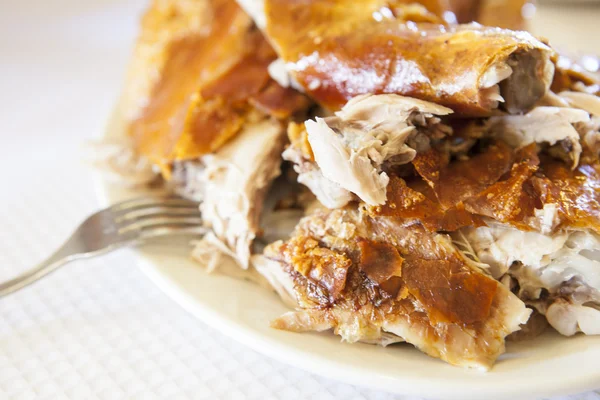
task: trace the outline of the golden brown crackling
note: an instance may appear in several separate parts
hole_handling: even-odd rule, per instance
[[[204,154],[215,151],[240,131],[246,120],[247,110],[243,105],[236,105],[228,102],[222,97],[206,99],[199,95],[191,99],[180,135],[170,153],[164,155],[164,160],[183,160],[197,158]],[[158,151],[168,149],[168,147],[160,147]],[[192,134],[197,131],[202,134]]]
[[[465,208],[470,212],[490,217],[500,222],[510,223],[524,230],[532,229],[526,222],[535,215],[535,210],[544,207],[536,195],[530,179],[538,169],[539,161],[536,152],[536,144],[533,143],[519,151],[517,155],[518,159],[513,165],[507,179],[495,183],[476,195],[465,201]]]
[[[505,173],[509,171],[513,163],[513,150],[501,140],[491,144],[482,152],[464,161],[456,161],[445,167],[443,157],[437,150],[433,149],[426,153],[418,154],[413,162],[417,172],[434,190],[440,202],[445,208],[449,208],[477,194],[500,179]]]
[[[261,51],[261,47],[269,47],[257,31],[242,38],[250,47],[255,49],[258,53],[249,53],[242,57],[224,73],[208,82],[202,82],[201,76],[210,68],[218,68],[227,69],[227,65],[212,65],[199,55],[212,52],[203,48],[208,45],[203,40],[199,42],[188,38],[173,44],[169,60],[144,112],[131,126],[131,132],[139,151],[157,163],[168,163],[174,160],[192,159],[216,150],[229,139],[239,132],[250,109],[247,103],[248,97],[258,94],[269,81],[267,69],[268,63],[274,59],[274,53]],[[210,58],[210,53],[204,56]]]
[[[213,19],[213,12],[218,9],[228,14],[218,7],[222,5],[226,6],[230,5],[222,1],[204,0],[187,1],[183,0],[151,0],[150,5],[141,18],[140,31],[133,53],[132,59],[128,68],[124,91],[119,103],[119,111],[127,121],[137,117],[144,106],[147,102],[153,88],[159,79],[168,57],[168,52],[170,44],[187,37],[200,36]]]
[[[562,162],[549,158],[543,160],[541,164],[542,177],[534,177],[533,183],[544,204],[549,203],[557,204],[563,227],[591,229],[600,234],[600,166],[597,161],[589,164],[585,163],[578,166],[575,170],[571,170],[567,165]]]
[[[536,143],[514,151],[502,142],[495,142],[480,153],[466,160],[448,162],[441,152],[434,149],[425,153],[418,154],[413,163],[417,172],[423,179],[403,179],[392,175],[387,190],[387,202],[382,206],[366,208],[370,215],[397,218],[401,221],[419,223],[429,231],[454,231],[465,226],[479,226],[483,224],[482,217],[488,217],[497,221],[510,224],[522,230],[540,229],[535,213],[547,204],[556,204],[560,221],[559,227],[586,228],[600,231],[600,168],[595,158],[584,162],[573,171],[563,162],[543,155],[541,163]]]
[[[426,311],[428,318],[433,324],[440,322],[473,326],[486,320],[490,312],[490,308],[497,289],[497,282],[482,273],[467,266],[463,258],[435,234],[427,233],[425,229],[418,225],[402,228],[396,235],[404,233],[404,240],[399,240],[397,244],[399,250],[404,257],[401,279],[409,294],[418,300],[420,307]],[[389,230],[389,226],[382,228]]]
[[[383,216],[397,218],[401,220],[410,221],[421,223],[424,227],[430,231],[454,231],[466,226],[477,226],[482,225],[482,221],[475,215],[473,215],[466,211],[463,204],[459,203],[448,208],[444,208],[435,197],[429,198],[424,194],[413,187],[408,186],[404,179],[396,177],[392,177],[387,189],[387,200],[384,205],[370,208],[369,211],[373,216]],[[424,190],[425,193],[429,192]]]
[[[197,95],[202,84],[217,78],[243,57],[243,49],[246,43],[246,33],[253,23],[232,0],[218,0],[211,3],[206,11],[218,16],[218,23],[203,22],[209,31],[179,29],[179,34],[174,36],[166,43],[161,43],[165,48],[164,64],[158,68],[159,77],[153,86],[143,109],[130,125],[130,133],[137,151],[159,165],[166,166],[173,158],[174,150],[181,136],[192,100]],[[164,22],[155,27],[158,29],[168,22]]]
[[[482,322],[489,316],[491,306],[497,290],[497,283],[490,278],[465,266],[457,257],[448,257],[447,259],[437,260],[427,260],[423,259],[407,260],[404,270],[405,274],[403,278],[409,292],[418,299],[427,311],[430,321],[434,324],[440,322],[464,325],[470,325]]]
[[[434,324],[439,322],[463,325],[470,325],[484,321],[488,317],[497,286],[496,282],[464,265],[464,261],[452,253],[444,252],[437,259],[425,259],[413,254],[404,261],[396,247],[389,243],[358,238],[360,254],[359,268],[373,282],[380,286],[387,284],[384,290],[396,297],[401,288],[405,288],[404,299],[409,294],[419,301],[420,307],[426,310],[429,321]]]
[[[276,82],[271,80],[267,86],[260,92],[249,98],[249,103],[258,110],[262,112],[278,119],[286,119],[292,117],[300,110],[305,110],[311,105],[311,101],[304,95],[289,87],[285,88],[281,86]]]
[[[292,266],[294,270],[314,284],[322,286],[327,292],[332,301],[340,297],[346,285],[346,279],[348,271],[352,263],[350,259],[344,254],[319,245],[318,241],[312,238],[305,236],[298,236],[287,242],[283,251],[285,261]]]
[[[402,275],[402,265],[404,260],[396,248],[392,245],[388,243],[368,240],[364,238],[358,238],[358,245],[360,252],[359,268],[370,280],[379,285],[386,282],[394,277],[400,278]]]
[[[349,247],[344,250],[334,250],[321,245],[318,239],[300,234],[281,245],[277,252],[295,274],[296,286],[311,302],[323,305],[345,304],[344,307],[360,307],[370,304],[380,311],[387,312],[402,306],[395,301],[401,301],[409,296],[409,301],[418,301],[418,308],[424,310],[432,323],[440,322],[473,326],[487,319],[498,282],[467,266],[462,258],[455,252],[439,244],[430,233],[416,225],[400,229],[407,237],[396,237],[393,232],[389,240],[358,237],[349,241]],[[319,285],[325,291],[328,302],[322,303],[323,291],[314,289],[311,285]]]
[[[431,356],[439,357],[453,364],[464,365],[471,360],[489,366],[503,349],[503,337],[509,332],[504,324],[503,305],[511,295],[494,280],[467,265],[448,240],[442,236],[428,232],[418,225],[403,226],[386,217],[369,218],[359,215],[355,208],[316,214],[300,223],[294,235],[289,241],[268,246],[265,255],[280,262],[292,279],[294,290],[300,309],[294,318],[283,316],[272,323],[275,328],[297,331],[318,330],[332,328],[348,340],[378,338],[384,324],[402,326],[407,335],[405,339]],[[339,254],[346,254],[351,263],[347,271],[345,287],[335,300],[331,299],[323,285],[299,273],[297,269],[307,258],[299,251],[300,259],[289,256],[294,252],[291,243],[304,241],[307,236],[321,247],[327,247]],[[329,236],[337,233],[331,217],[343,223],[356,223],[361,225],[360,231],[340,242]],[[378,264],[381,269],[380,275],[373,270]]]
[[[335,250],[316,261],[313,249],[325,250],[318,237],[312,238],[299,233],[283,244],[272,247],[266,252],[270,256],[281,260],[289,267],[288,272],[293,276],[296,293],[304,309],[327,310],[334,315],[339,312],[350,312],[370,323],[381,324],[385,319],[408,318],[416,329],[424,329],[433,339],[441,334],[433,327],[439,324],[451,324],[477,332],[490,317],[499,284],[491,278],[469,267],[458,253],[443,245],[430,233],[416,225],[411,227],[400,227],[396,230],[385,227],[387,239],[375,233],[373,238],[358,237],[348,240],[348,248]],[[315,290],[315,283],[322,289],[331,286],[327,281],[331,275],[322,274],[320,279],[310,273],[316,268],[328,271],[336,270],[342,264],[346,272],[344,288],[333,299],[331,292]],[[367,224],[379,224],[375,219]]]
[[[596,161],[582,163],[574,171],[566,163],[543,155],[540,160],[534,143],[514,153],[514,162],[510,171],[504,177],[476,195],[464,200],[466,211],[489,217],[501,222],[510,224],[522,230],[537,229],[535,211],[542,209],[545,205],[552,204],[557,207],[559,222],[555,229],[563,228],[590,229],[600,232],[600,168]]]

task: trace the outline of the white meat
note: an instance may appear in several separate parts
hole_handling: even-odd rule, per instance
[[[587,111],[589,113],[596,116],[600,116],[600,98],[597,96],[592,94],[581,92],[567,91],[559,93],[559,96],[568,102],[569,105],[575,108]]]
[[[308,187],[321,203],[328,208],[333,209],[342,207],[354,199],[352,193],[338,184],[326,178],[316,164],[304,159],[299,150],[290,145],[282,154],[283,159],[294,162],[294,169],[298,174],[297,181],[302,184]]]
[[[561,141],[566,141],[570,144],[569,151],[574,167],[578,165],[582,149],[579,139],[581,135],[573,125],[582,122],[589,122],[590,118],[587,112],[573,108],[551,107],[538,107],[524,115],[512,115],[491,117],[488,122],[490,135],[499,137],[513,147],[520,148],[533,143],[547,143],[552,146]]]
[[[264,120],[260,122],[247,124],[238,135],[215,153],[202,157],[201,162],[205,166],[198,183],[204,187],[203,201],[200,206],[205,224],[214,231],[215,237],[227,247],[235,256],[242,268],[248,268],[250,253],[250,247],[259,228],[259,220],[263,202],[268,186],[280,173],[281,153],[285,140],[285,133],[280,123],[273,120]],[[209,248],[214,248],[214,240]],[[199,246],[206,245],[201,241]]]

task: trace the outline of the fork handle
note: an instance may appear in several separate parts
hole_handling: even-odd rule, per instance
[[[63,265],[78,258],[74,256],[66,256],[65,246],[63,246],[47,259],[34,268],[31,269],[8,281],[0,283],[0,297],[10,294],[36,281],[54,271]]]

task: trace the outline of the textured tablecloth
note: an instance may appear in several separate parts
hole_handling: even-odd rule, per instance
[[[118,252],[102,258],[73,263],[32,287],[0,300],[0,399],[298,399],[391,399],[400,397],[331,381],[274,361],[246,348],[192,317],[159,291],[135,266],[135,259],[128,253]],[[0,279],[6,279],[41,260],[63,241],[75,226],[98,206],[91,174],[81,158],[81,144],[87,139],[99,136],[116,97],[135,32],[139,10],[145,1],[38,0],[14,1],[0,0],[0,196]],[[575,396],[571,399],[599,400],[600,392]]]

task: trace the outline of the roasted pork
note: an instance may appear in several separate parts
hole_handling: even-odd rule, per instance
[[[480,270],[478,266],[459,252],[448,236],[428,232],[419,225],[405,225],[402,220],[386,217],[371,217],[355,205],[336,210],[320,210],[302,220],[289,240],[276,242],[267,247],[265,255],[272,263],[262,263],[265,275],[269,276],[288,300],[295,299],[296,309],[272,321],[272,327],[298,332],[332,330],[348,342],[364,341],[384,344],[403,340],[432,356],[460,366],[488,369],[504,350],[504,338],[525,323],[531,313],[519,299],[501,284]]]

